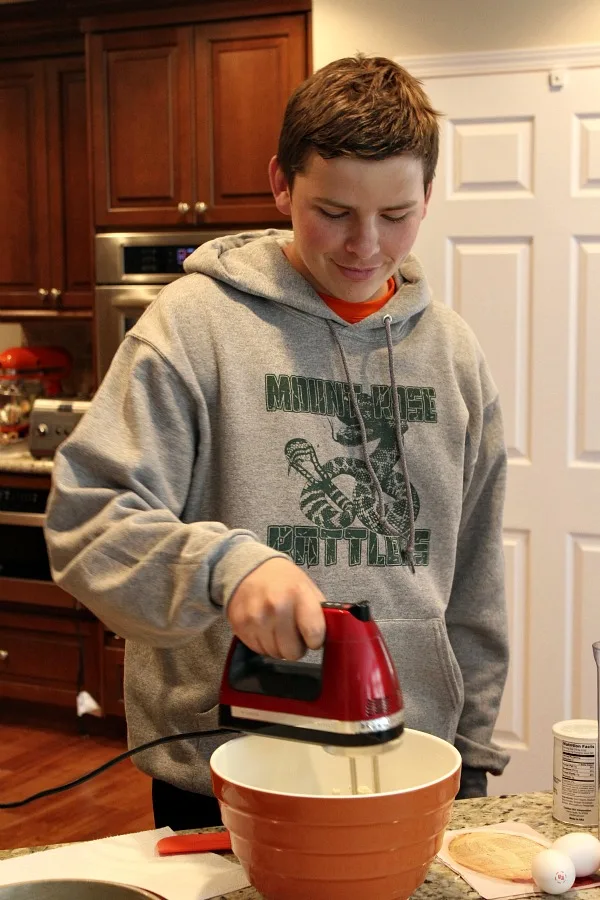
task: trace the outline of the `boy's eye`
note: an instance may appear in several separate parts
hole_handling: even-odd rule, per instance
[[[348,216],[348,212],[344,211],[337,213],[330,212],[319,206],[319,212],[326,218],[335,220],[345,218]],[[403,215],[397,216],[382,214],[382,218],[391,223],[399,223],[407,219],[408,213],[404,213]]]
[[[318,208],[321,214],[330,219],[339,219],[343,218],[347,216],[347,212],[333,213],[329,212],[322,208]]]

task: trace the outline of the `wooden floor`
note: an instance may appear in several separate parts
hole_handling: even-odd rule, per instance
[[[98,838],[153,828],[149,778],[138,771],[130,760],[125,760],[83,785],[12,810],[0,810],[0,850]],[[72,712],[55,714],[51,718],[41,710],[3,700],[0,704],[0,802],[19,800],[44,789],[69,782],[95,768],[127,749],[123,726],[117,723],[111,728],[101,727],[105,734],[80,734],[81,722]],[[90,728],[98,732],[98,722],[92,722]]]

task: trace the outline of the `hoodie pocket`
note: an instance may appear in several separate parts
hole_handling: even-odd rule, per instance
[[[453,743],[464,702],[463,678],[449,640],[445,624],[440,618],[422,619],[378,620],[379,626],[397,669],[405,705],[405,723],[407,727],[433,734]]]

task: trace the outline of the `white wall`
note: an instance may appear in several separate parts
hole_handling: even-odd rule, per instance
[[[354,54],[358,51],[392,57],[507,49],[600,43],[600,0],[367,0],[313,0],[313,62],[316,69],[337,58]]]

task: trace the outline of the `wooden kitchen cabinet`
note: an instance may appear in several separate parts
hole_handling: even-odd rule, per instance
[[[50,287],[50,253],[48,237],[45,106],[45,89],[43,61],[31,61],[0,64],[0,200],[0,241],[3,251],[0,255],[0,307],[42,306],[42,298],[37,292],[45,286]]]
[[[49,59],[45,62],[48,122],[49,220],[50,230],[51,270],[50,284],[60,291],[60,296],[51,299],[57,309],[92,308],[94,276],[92,270],[92,227],[87,128],[87,108],[85,64],[83,58]]]
[[[268,177],[268,162],[276,152],[283,114],[290,94],[307,75],[306,23],[303,16],[292,16],[202,25],[195,28],[196,132],[196,194],[201,205],[206,204],[206,210],[197,216],[197,222],[224,223],[268,222],[283,218],[275,208]]]
[[[52,582],[42,530],[43,514],[52,479],[48,473],[31,474],[0,471],[0,704],[3,698],[67,707],[76,715],[77,694],[84,689],[100,704],[102,716],[124,716],[122,685],[124,642],[106,631],[105,626],[88,610],[77,602],[74,597]],[[24,553],[14,549],[22,545]]]
[[[186,222],[186,217],[178,211],[178,205],[186,196],[190,201],[193,190],[191,117],[192,97],[192,29],[174,27],[91,35],[88,44],[91,90],[92,148],[94,179],[95,219],[96,225],[170,225]]]
[[[308,34],[306,13],[299,13],[203,23],[88,34],[95,225],[111,227],[265,223],[281,219],[272,200],[267,173],[268,160],[276,151],[281,118],[290,92],[308,73]]]
[[[101,716],[124,717],[124,667],[125,643],[123,639],[107,631],[102,623],[54,585],[41,582],[28,582],[0,578],[0,697],[67,707],[75,710],[79,690],[87,690],[101,707]]]
[[[95,698],[100,697],[100,657],[98,645],[98,622],[85,613],[67,615],[56,612],[23,610],[0,604],[0,697],[44,703],[75,708],[77,695],[80,689],[85,689]]]
[[[82,57],[65,56],[0,62],[0,247],[0,309],[37,309],[52,310],[92,308],[91,225],[88,170],[85,65]]]

